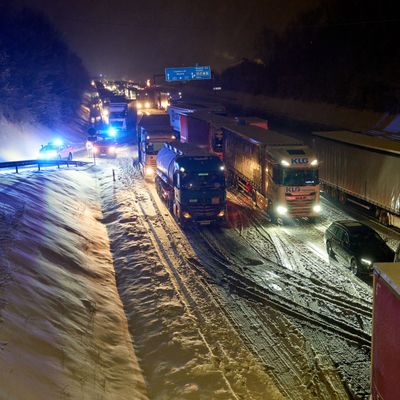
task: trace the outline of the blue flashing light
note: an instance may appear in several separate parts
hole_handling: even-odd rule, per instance
[[[58,138],[59,139],[55,139],[53,142],[54,145],[57,146],[61,146],[63,145],[63,141],[62,140]]]
[[[108,130],[108,135],[112,137],[115,137],[117,135],[117,131],[116,128],[112,127],[111,126]]]

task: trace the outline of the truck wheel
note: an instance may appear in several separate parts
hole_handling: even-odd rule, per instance
[[[356,259],[352,258],[350,262],[350,271],[356,276],[358,276],[360,272],[359,269],[358,263],[357,263]]]
[[[380,210],[379,215],[379,222],[384,225],[387,226],[389,225],[389,221],[388,212],[384,210]]]
[[[273,205],[271,201],[269,201],[268,204],[267,209],[267,213],[270,219],[271,223],[276,224],[278,223],[278,219],[274,211],[273,210]]]
[[[326,244],[326,250],[329,257],[329,258],[333,258],[334,254],[332,248],[331,242],[329,241],[327,241]]]

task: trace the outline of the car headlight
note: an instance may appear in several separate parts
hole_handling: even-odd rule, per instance
[[[183,216],[186,220],[187,219],[191,218],[191,216],[189,212],[183,212]]]
[[[109,149],[109,153],[115,153],[116,152],[116,148],[113,146],[112,145]]]
[[[91,150],[95,153],[97,153],[98,152],[98,148],[94,146],[93,145],[93,150]]]
[[[285,215],[287,212],[288,211],[286,207],[282,206],[277,206],[276,210],[279,215]]]
[[[151,167],[146,167],[145,172],[146,175],[149,176],[153,175],[154,173],[154,169]]]
[[[50,151],[48,151],[44,153],[44,157],[47,158],[52,158],[57,156],[57,152],[54,150]]]
[[[225,210],[221,210],[218,214],[217,216],[219,217],[223,217],[225,214]]]
[[[364,264],[370,266],[372,265],[372,261],[368,259],[364,258],[360,258],[362,259],[360,260],[362,264]]]
[[[316,213],[320,213],[322,209],[320,205],[318,204],[317,204],[313,206],[313,211]]]

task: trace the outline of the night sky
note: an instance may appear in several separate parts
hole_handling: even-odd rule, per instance
[[[125,78],[139,80],[150,78],[152,74],[163,73],[165,67],[172,66],[209,65],[215,70],[220,70],[239,61],[242,57],[253,58],[256,39],[263,28],[267,27],[278,32],[283,30],[299,13],[307,9],[318,0],[229,0],[172,0],[168,1],[162,0],[18,0],[19,4],[39,9],[48,15],[65,37],[70,46],[82,59],[85,65],[93,76],[101,73],[113,79]]]

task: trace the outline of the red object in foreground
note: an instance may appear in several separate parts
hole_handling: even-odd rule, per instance
[[[396,400],[400,399],[400,263],[379,263],[375,265],[374,276],[374,286],[372,347],[371,391],[373,400]]]

